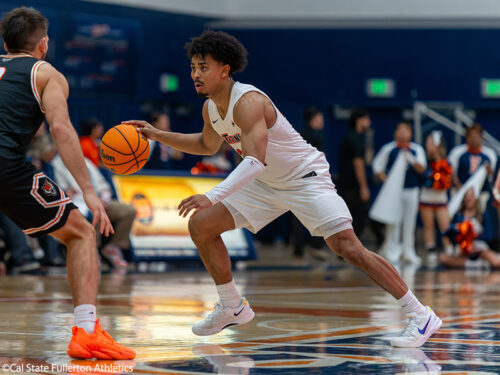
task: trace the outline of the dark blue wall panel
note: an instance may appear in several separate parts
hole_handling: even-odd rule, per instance
[[[253,84],[268,93],[287,118],[298,128],[302,127],[301,112],[306,105],[315,105],[325,109],[327,124],[326,133],[328,138],[327,153],[335,171],[338,144],[346,129],[345,123],[334,119],[330,110],[334,104],[348,107],[365,106],[372,110],[377,146],[391,139],[393,126],[401,117],[401,108],[411,108],[414,100],[456,101],[464,103],[465,107],[477,110],[478,118],[492,134],[500,138],[499,114],[500,100],[485,100],[480,97],[479,79],[500,77],[500,52],[495,42],[500,39],[500,30],[428,30],[363,30],[335,29],[331,30],[225,30],[236,35],[249,51],[249,64],[245,72],[236,77],[240,81]],[[63,66],[63,43],[69,20],[75,12],[100,19],[107,17],[137,24],[137,52],[133,66],[136,76],[129,78],[135,82],[135,91],[124,95],[107,95],[101,92],[73,93],[70,100],[71,115],[76,126],[83,117],[94,114],[102,119],[107,127],[129,117],[143,117],[149,108],[167,106],[173,109],[173,129],[188,132],[200,131],[202,121],[200,113],[202,101],[195,95],[189,73],[189,65],[183,45],[194,35],[198,35],[211,19],[70,0],[41,0],[24,2],[39,8],[51,19],[50,34],[53,46],[48,59],[59,69]],[[370,99],[365,94],[365,80],[372,77],[393,78],[396,83],[396,97],[392,99]],[[179,75],[179,92],[171,94],[161,93],[158,87],[159,75],[165,72]],[[0,13],[19,4],[18,0],[0,0]]]

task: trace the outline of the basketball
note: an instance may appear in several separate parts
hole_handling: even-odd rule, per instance
[[[139,171],[145,164],[148,161],[150,149],[148,140],[141,134],[137,130],[133,125],[121,124],[115,126],[107,131],[102,138],[100,149],[100,156],[104,165],[114,173],[122,175],[128,175]]]

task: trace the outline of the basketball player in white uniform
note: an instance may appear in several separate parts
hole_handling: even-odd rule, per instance
[[[204,320],[192,326],[196,335],[212,335],[229,326],[247,323],[253,319],[254,313],[246,299],[240,296],[231,275],[231,264],[227,250],[220,236],[225,231],[244,227],[255,233],[274,219],[288,211],[292,211],[314,236],[323,236],[331,249],[349,263],[358,267],[396,298],[409,317],[403,332],[392,340],[393,345],[403,347],[420,347],[443,323],[429,307],[423,306],[408,288],[390,263],[364,248],[352,230],[352,218],[344,201],[337,193],[329,175],[329,165],[324,155],[304,141],[266,95],[255,87],[233,81],[232,74],[243,70],[246,64],[246,50],[235,38],[223,32],[206,31],[199,37],[195,37],[186,45],[191,63],[191,74],[198,96],[208,98],[203,107],[204,126],[201,133],[185,134],[159,131],[144,121],[131,120],[126,122],[134,125],[150,139],[159,141],[183,152],[201,155],[214,155],[225,140],[244,159],[225,180],[205,194],[198,194],[185,199],[179,204],[180,216],[195,210],[189,221],[190,234],[207,269],[215,282],[220,298],[213,312]]]

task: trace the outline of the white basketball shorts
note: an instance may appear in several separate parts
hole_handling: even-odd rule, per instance
[[[298,178],[271,186],[256,179],[222,201],[232,215],[235,222],[235,228],[246,228],[255,233],[275,219],[288,211],[292,212],[310,232],[314,236],[321,236],[325,238],[344,230],[352,228],[352,218],[347,206],[344,201],[338,194],[329,174],[322,174],[304,178]]]

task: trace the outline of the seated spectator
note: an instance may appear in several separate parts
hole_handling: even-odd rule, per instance
[[[0,276],[5,276],[6,274],[7,250],[5,241],[3,239],[4,235],[3,231],[0,225]]]
[[[2,213],[0,213],[0,227],[3,229],[6,251],[10,253],[10,258],[8,262],[9,269],[13,274],[22,273],[27,273],[40,272],[40,264],[35,259],[28,244],[26,235],[15,223]]]
[[[98,119],[93,118],[89,118],[81,122],[80,127],[80,142],[84,156],[92,162],[98,168],[102,167],[102,163],[100,157],[100,151],[99,153],[101,139],[104,133],[104,128],[102,124]]]
[[[112,193],[111,188],[97,167],[90,160],[86,159],[85,160],[92,183],[104,206],[107,214],[114,227],[115,233],[110,236],[106,243],[101,249],[101,254],[105,258],[116,268],[123,269],[127,268],[127,262],[124,260],[122,250],[130,249],[129,235],[136,215],[136,209],[131,205],[122,203],[112,199]],[[56,181],[63,190],[71,197],[73,201],[78,207],[82,215],[90,219],[90,212],[83,198],[83,194],[78,185],[62,161],[57,153],[51,162],[53,168]],[[98,236],[98,243],[100,243],[100,236]]]
[[[148,161],[143,168],[148,169],[154,169],[159,170],[172,169],[172,160],[177,161],[182,160],[184,156],[182,152],[174,149],[160,142],[149,140],[150,146],[150,156]],[[167,114],[159,112],[153,112],[151,115],[151,125],[163,131],[170,131],[170,119]]]
[[[498,220],[497,212],[493,204],[491,193],[493,186],[494,171],[496,170],[497,158],[497,154],[493,149],[483,145],[482,135],[484,130],[480,124],[475,123],[466,129],[466,144],[457,146],[451,150],[448,159],[454,170],[454,183],[458,189],[475,173],[480,166],[485,165],[488,173],[488,175],[481,190],[479,198],[482,209],[486,208],[491,219],[495,221]],[[489,244],[491,246],[495,246],[495,241],[498,245],[498,229],[495,225]]]
[[[489,248],[487,242],[490,238],[491,234],[490,221],[486,212],[482,215],[479,200],[472,188],[466,192],[460,211],[455,215],[450,228],[446,233],[457,245],[461,252],[457,255],[441,254],[439,258],[440,263],[444,266],[452,268],[479,268],[484,265],[488,265],[492,268],[500,268],[500,256]]]
[[[36,168],[42,171],[50,178],[55,180],[54,174],[50,162],[55,156],[57,152],[53,145],[52,139],[46,127],[45,121],[38,130],[33,139],[28,152],[28,156],[31,157],[31,161]],[[43,249],[44,256],[41,260],[44,266],[65,266],[65,262],[62,256],[60,248],[65,246],[55,238],[48,235],[43,235],[29,242],[31,248],[36,250]]]
[[[197,162],[195,166],[191,168],[191,173],[195,175],[202,173],[228,173],[235,167],[236,163],[235,158],[232,156],[235,154],[233,149],[226,143],[224,142],[221,146],[219,150],[213,155],[203,157],[201,161]]]
[[[4,250],[0,249],[0,277],[6,275],[6,269],[5,258],[5,254]]]

